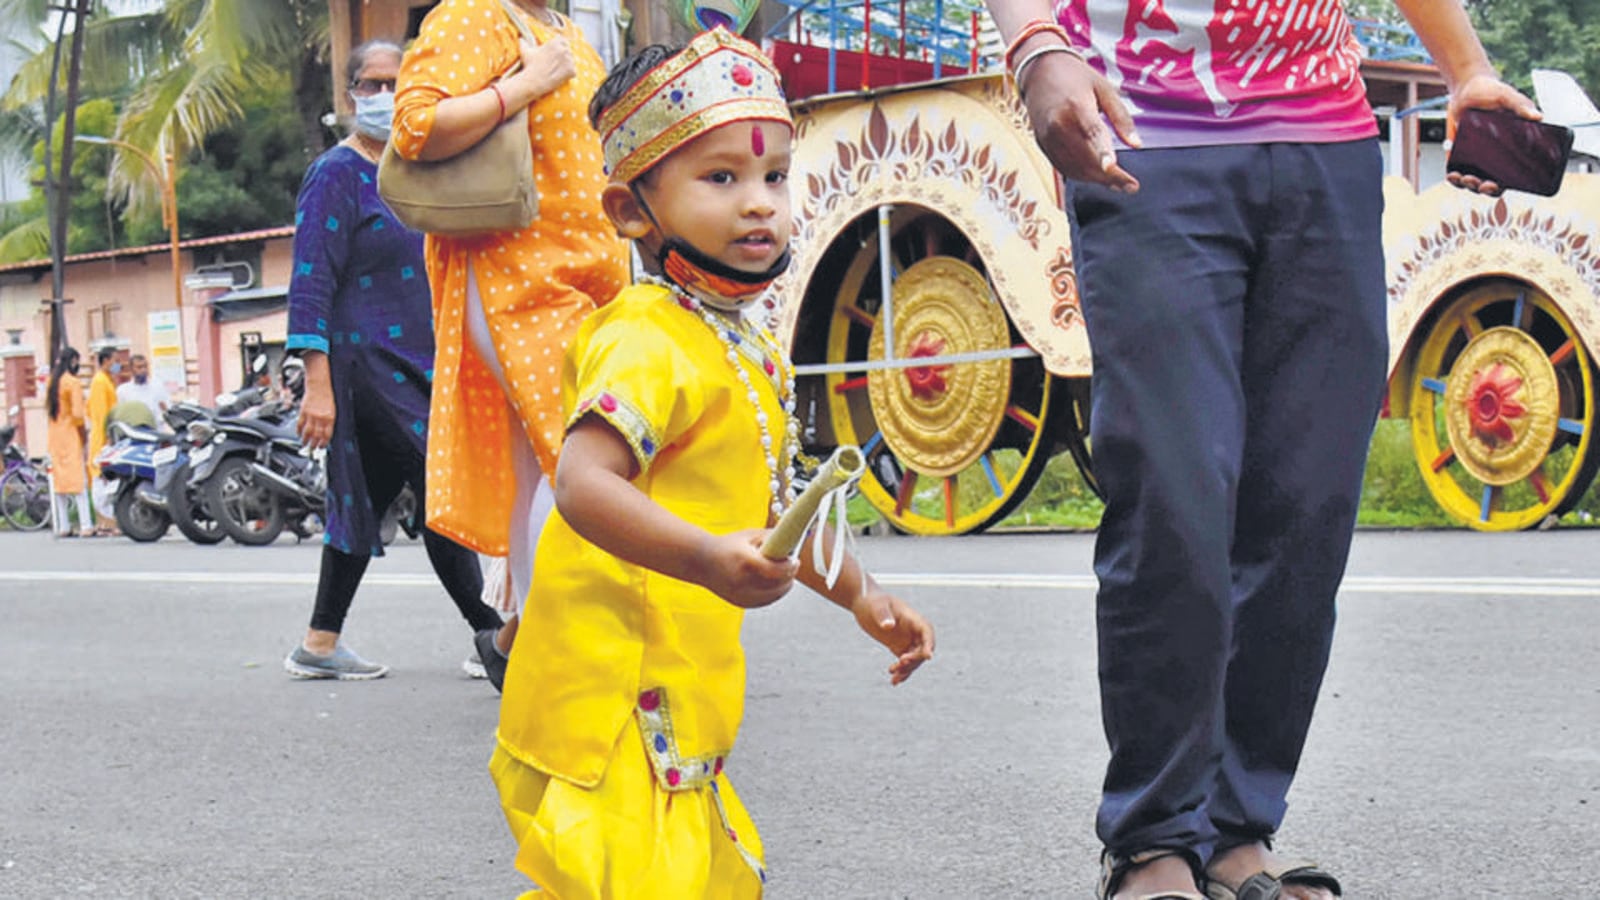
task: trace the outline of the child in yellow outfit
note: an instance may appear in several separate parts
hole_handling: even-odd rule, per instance
[[[621,234],[634,240],[657,278],[626,289],[583,324],[565,362],[561,387],[567,431],[555,480],[556,508],[540,540],[527,615],[542,627],[520,629],[508,668],[492,770],[510,828],[520,845],[515,864],[541,888],[538,897],[681,900],[760,897],[765,874],[760,840],[723,769],[742,718],[745,670],[740,634],[743,610],[772,603],[797,579],[853,613],[861,627],[896,655],[890,679],[899,684],[933,653],[933,630],[916,612],[883,590],[850,559],[831,587],[821,574],[761,555],[759,542],[784,507],[795,449],[793,369],[775,339],[741,313],[787,265],[791,218],[787,182],[793,124],[770,63],[749,43],[718,29],[701,35],[679,52],[650,46],[619,64],[595,95],[589,115],[601,133],[609,181],[602,203]]]

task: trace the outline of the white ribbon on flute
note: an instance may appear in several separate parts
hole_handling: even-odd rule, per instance
[[[819,468],[814,478],[781,518],[762,545],[761,552],[770,559],[782,559],[793,555],[803,542],[807,534],[814,533],[812,563],[816,571],[825,576],[825,584],[831,589],[836,583],[852,540],[847,514],[847,503],[850,492],[865,470],[865,459],[859,448],[853,445],[842,445]],[[822,536],[830,518],[834,520],[834,538],[831,559],[825,559]]]

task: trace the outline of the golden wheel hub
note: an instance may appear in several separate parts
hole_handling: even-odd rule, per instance
[[[989,447],[1003,420],[1010,395],[1011,365],[1007,358],[974,363],[943,364],[871,371],[867,379],[872,411],[884,438],[899,460],[923,474],[940,478],[956,474],[975,462]],[[936,256],[921,260],[903,272],[892,286],[896,358],[931,357],[1005,349],[1010,342],[1006,316],[983,275],[960,259]],[[881,316],[871,329],[869,360],[885,357]]]
[[[1476,336],[1456,359],[1448,379],[1445,396],[1446,428],[1456,457],[1472,476],[1489,485],[1504,486],[1523,480],[1536,471],[1547,456],[1558,427],[1560,392],[1555,368],[1539,344],[1525,332],[1511,327],[1494,327]]]

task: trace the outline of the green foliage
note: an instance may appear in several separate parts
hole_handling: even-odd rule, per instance
[[[177,164],[180,235],[188,239],[285,225],[293,221],[295,199],[307,160],[288,76],[280,73],[255,85],[241,96],[243,118],[208,137],[202,150]],[[158,203],[131,204],[110,185],[113,148],[79,141],[74,145],[74,190],[70,202],[67,253],[83,253],[118,247],[158,244],[169,240]],[[0,223],[0,263],[38,259],[48,255],[48,213],[42,189],[35,187]],[[78,135],[106,137],[114,132],[119,115],[111,100],[97,99],[80,105],[76,125]],[[32,181],[43,182],[43,140],[33,145]],[[58,167],[65,117],[54,126],[52,149]],[[154,176],[142,162],[140,175],[154,182]]]
[[[1508,81],[1527,92],[1531,86],[1531,68],[1560,69],[1573,75],[1592,96],[1600,96],[1600,53],[1595,52],[1600,45],[1600,0],[1466,0],[1466,5],[1488,53]]]
[[[293,221],[295,199],[308,161],[302,141],[288,77],[281,74],[254,87],[240,98],[244,110],[243,119],[208,136],[201,154],[180,167],[178,191],[181,233],[187,237],[217,235],[285,225]],[[155,220],[156,232],[134,231],[135,241],[157,242],[165,238]]]
[[[1359,520],[1361,524],[1396,527],[1447,527],[1455,524],[1434,501],[1416,468],[1408,422],[1404,419],[1382,419],[1377,424],[1367,462]]]

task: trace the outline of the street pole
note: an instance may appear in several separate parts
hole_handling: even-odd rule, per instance
[[[52,367],[61,350],[68,344],[64,307],[65,289],[64,258],[66,254],[67,227],[70,208],[72,150],[85,22],[92,0],[78,0],[71,6],[53,7],[61,14],[53,53],[45,128],[45,187],[49,217],[52,266],[52,293],[48,302],[50,309],[48,364]],[[52,172],[51,138],[54,129],[56,89],[62,41],[68,14],[74,17],[72,47],[68,61],[68,80],[65,106],[63,139],[59,171]]]
[[[176,172],[174,155],[170,150],[165,154],[166,178],[163,187],[163,199],[166,210],[170,233],[170,246],[174,293],[174,308],[180,312],[180,330],[183,304],[180,245],[177,201],[176,192]]]

